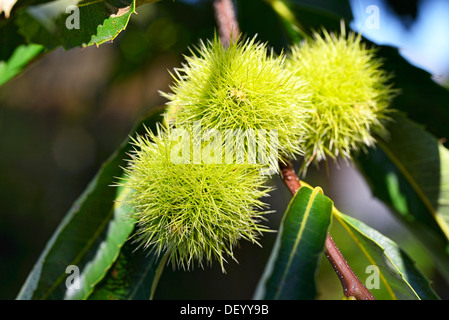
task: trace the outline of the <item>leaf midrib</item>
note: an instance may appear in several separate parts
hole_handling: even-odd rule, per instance
[[[94,235],[86,244],[83,248],[78,254],[69,264],[72,265],[76,265],[90,248],[92,247],[93,243],[97,240],[99,236],[103,231],[113,215],[114,209],[111,209],[107,216],[106,215],[99,227],[94,234]],[[54,283],[44,294],[41,299],[45,300],[54,290],[55,288],[59,286],[67,274],[63,273],[57,278],[57,279]]]
[[[289,270],[293,260],[293,257],[300,242],[306,226],[309,215],[315,199],[318,193],[322,193],[322,189],[318,187],[313,190],[310,196],[301,224],[300,228],[297,235],[293,248],[290,252],[289,258],[285,269],[281,279],[280,284],[276,293],[275,298],[279,297],[281,290],[284,284]]]
[[[90,239],[82,249],[76,256],[68,265],[76,265],[82,258],[85,254],[93,245],[111,220],[112,216],[113,216],[117,206],[119,205],[121,199],[126,196],[126,192],[121,192],[116,201],[107,215],[103,218],[101,223]],[[56,280],[52,286],[48,290],[44,292],[44,295],[40,298],[45,300],[54,290],[57,287],[61,284],[66,275],[65,273],[62,273]],[[91,293],[89,291],[88,295]]]
[[[397,157],[393,153],[383,141],[379,140],[377,143],[382,149],[390,160],[395,164],[398,169],[409,183],[418,196],[429,211],[438,224],[448,240],[449,238],[449,227],[446,222],[441,216],[434,206],[433,206],[428,198],[420,186],[418,182],[414,179],[412,175]]]

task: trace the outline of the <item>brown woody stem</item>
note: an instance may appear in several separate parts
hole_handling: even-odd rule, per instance
[[[232,0],[215,0],[214,5],[215,15],[218,27],[221,43],[226,47],[228,47],[231,41],[231,39],[235,41],[239,37],[240,32],[235,12],[235,9]]]
[[[354,298],[357,300],[376,300],[373,296],[358,278],[350,267],[333,240],[330,234],[328,233],[326,238],[324,251],[327,258],[334,269],[342,285],[344,294],[348,298]],[[301,184],[292,165],[288,160],[284,162],[279,162],[282,179],[292,194],[294,196],[301,186]]]
[[[325,244],[325,254],[335,271],[342,285],[344,294],[348,298],[354,298],[357,300],[375,300],[374,296],[371,293],[363,284],[354,273],[341,253],[337,246],[334,242],[330,234],[328,233]]]

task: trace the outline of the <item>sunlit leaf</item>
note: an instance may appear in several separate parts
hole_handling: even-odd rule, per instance
[[[119,33],[125,29],[132,14],[135,13],[135,0],[117,1],[112,0],[92,1],[84,0],[80,1],[76,0],[56,0],[44,4],[29,6],[21,9],[17,17],[17,24],[21,33],[27,41],[43,45],[47,49],[52,49],[61,46],[67,49],[75,47],[84,47],[94,45],[99,45],[105,42],[113,40]]]
[[[21,45],[17,47],[13,54],[8,61],[0,61],[0,86],[20,73],[23,69],[30,61],[36,57],[43,51],[43,46],[34,44],[30,44],[28,45]]]
[[[412,260],[397,244],[374,229],[354,218],[334,210],[335,215],[338,220],[345,228],[371,264],[372,279],[369,279],[371,292],[377,299],[409,300],[426,299],[439,299],[438,297],[430,286],[429,282],[417,268]]]
[[[316,288],[315,277],[329,226],[333,204],[331,200],[322,194],[322,190],[318,188],[312,189],[308,187],[301,187],[290,203],[284,215],[275,244],[263,275],[258,285],[254,299],[314,299],[316,295]]]
[[[147,300],[153,298],[160,277],[167,261],[168,255],[159,256],[154,251],[150,253],[140,248],[132,240],[126,242],[121,251],[119,256],[102,281],[96,285],[94,290],[88,299],[93,300]]]
[[[384,139],[379,138],[378,147],[369,151],[368,155],[360,155],[357,161],[358,166],[368,181],[373,191],[374,195],[388,205],[396,214],[427,247],[434,258],[442,273],[449,277],[449,257],[447,250],[449,235],[449,151],[434,137],[418,125],[402,116],[396,115],[388,127],[390,134],[388,138]]]

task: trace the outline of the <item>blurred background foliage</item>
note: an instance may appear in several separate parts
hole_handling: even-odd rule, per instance
[[[171,1],[167,0],[137,7],[126,29],[111,43],[79,49],[64,50],[59,48],[37,59],[18,77],[0,87],[0,242],[0,299],[14,299],[48,240],[65,214],[101,165],[120,144],[140,117],[165,102],[158,91],[168,91],[171,79],[168,71],[180,65],[183,54],[189,54],[188,47],[197,44],[199,40],[213,37],[216,27],[211,0]],[[437,59],[422,52],[400,51],[412,62],[430,73],[442,86],[446,86],[449,72],[449,46],[447,38],[448,25],[429,26],[430,21],[444,23],[444,18],[433,16],[442,10],[427,10],[423,3],[438,5],[445,1],[396,1],[298,0],[294,2],[312,13],[303,17],[306,26],[320,27],[321,22],[312,12],[350,21],[356,30],[360,9],[374,3],[381,8],[381,18],[388,17],[389,21],[381,21],[382,25],[394,26],[403,33],[393,39],[375,33],[365,35],[371,41],[404,49],[414,48],[406,39],[415,33],[427,37],[416,40],[420,49],[426,49],[443,57],[439,65],[431,64]],[[449,290],[430,262],[426,252],[371,194],[369,188],[356,170],[343,163],[309,170],[307,181],[322,188],[340,210],[364,221],[401,245],[417,263],[418,267],[433,281],[433,286],[442,298],[449,298]],[[262,273],[276,234],[267,234],[262,239],[260,248],[244,242],[236,254],[239,264],[230,261],[226,274],[222,274],[218,266],[189,272],[175,271],[167,267],[161,279],[154,299],[250,299]],[[249,35],[258,34],[258,40],[267,41],[277,52],[287,48],[289,41],[281,21],[266,2],[258,0],[236,0],[238,17],[242,33]],[[345,233],[335,221],[332,226],[333,237],[357,274],[364,276],[367,263],[356,246],[345,244]],[[343,297],[339,282],[327,261],[323,261],[320,268],[319,299],[339,299]],[[270,227],[276,228],[291,196],[279,180],[275,180],[277,187],[268,200],[276,212],[270,216]],[[424,32],[417,28],[418,24],[425,25]],[[428,41],[432,37],[439,47]],[[421,113],[417,110],[414,115],[418,119]],[[448,118],[441,118],[443,124]]]

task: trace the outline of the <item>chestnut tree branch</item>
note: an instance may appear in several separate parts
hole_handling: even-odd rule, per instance
[[[228,47],[231,41],[236,41],[240,33],[234,6],[232,0],[215,0],[214,5],[215,15],[218,27],[221,43],[226,47]]]

